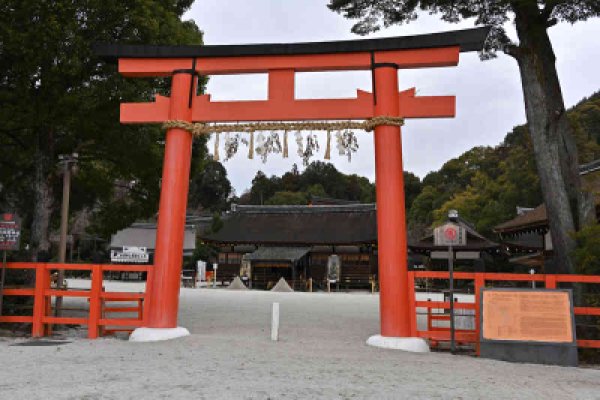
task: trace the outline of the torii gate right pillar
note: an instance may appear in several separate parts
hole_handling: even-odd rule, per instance
[[[379,281],[380,289],[380,313],[381,335],[372,336],[366,343],[376,346],[423,352],[430,350],[424,340],[417,338],[411,338],[410,308],[409,296],[414,295],[408,291],[407,246],[406,221],[401,135],[400,127],[389,125],[376,126],[374,133],[377,213]],[[374,64],[374,116],[398,117],[399,113],[398,66],[391,63]]]
[[[407,337],[411,334],[408,308],[407,257],[404,187],[401,139],[400,128],[396,126],[382,125],[375,128],[374,138],[375,148],[376,189],[377,211],[379,277],[380,291],[380,313],[381,335],[388,337]],[[398,116],[399,105],[397,67],[392,64],[375,65],[374,76],[375,82],[374,116]]]

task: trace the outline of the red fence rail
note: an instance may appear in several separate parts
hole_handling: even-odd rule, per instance
[[[592,275],[561,275],[493,273],[454,272],[454,280],[468,280],[473,281],[474,291],[474,299],[473,303],[455,302],[454,306],[455,310],[474,310],[475,329],[468,329],[456,330],[455,337],[457,342],[473,344],[479,353],[480,330],[479,323],[481,309],[480,298],[481,289],[486,287],[486,284],[494,282],[539,282],[544,284],[545,288],[554,289],[561,283],[600,284],[600,276]],[[450,329],[443,327],[433,327],[432,320],[449,320],[449,316],[432,314],[431,309],[450,309],[450,301],[428,301],[417,300],[415,288],[417,279],[432,279],[449,280],[449,273],[444,271],[410,271],[409,276],[409,290],[414,294],[410,296],[411,324],[412,336],[427,338],[433,342],[450,341]],[[600,307],[584,307],[578,306],[573,308],[575,316],[600,316]],[[419,330],[417,324],[417,308],[425,308],[428,318],[426,331]],[[587,348],[600,348],[600,340],[581,339],[577,341],[578,347]]]
[[[106,292],[103,288],[103,275],[105,271],[142,272],[152,273],[148,265],[112,265],[88,264],[34,263],[13,262],[7,264],[7,269],[22,270],[35,270],[35,286],[31,288],[4,288],[3,296],[30,296],[34,298],[33,311],[32,315],[22,315],[0,316],[0,322],[9,323],[32,323],[32,337],[42,337],[49,334],[53,324],[88,325],[88,338],[94,339],[102,334],[124,329],[106,329],[106,327],[138,327],[143,325],[143,302],[145,298],[145,293],[126,292]],[[74,290],[58,289],[51,288],[50,272],[59,269],[70,271],[91,271],[91,288]],[[87,298],[89,302],[89,312],[88,317],[56,317],[52,316],[51,299],[54,296]],[[138,312],[137,318],[107,318],[108,313]],[[136,302],[136,307],[117,307],[107,304],[114,302]]]

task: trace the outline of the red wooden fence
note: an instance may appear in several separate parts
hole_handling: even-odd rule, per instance
[[[148,265],[115,265],[81,264],[37,263],[27,263],[16,262],[7,264],[7,269],[35,269],[35,286],[31,288],[5,288],[3,292],[4,296],[30,296],[34,298],[33,315],[5,316],[0,316],[0,322],[9,323],[32,323],[32,337],[43,337],[50,333],[52,324],[88,325],[88,338],[97,338],[100,334],[123,329],[106,329],[106,327],[138,327],[143,325],[142,306],[146,293],[122,292],[107,292],[103,290],[103,273],[107,271],[138,272],[146,272],[150,274],[151,270]],[[61,290],[51,288],[50,281],[50,271],[60,269],[71,271],[91,271],[91,289]],[[89,303],[89,313],[87,318],[81,317],[56,317],[52,316],[51,299],[54,296],[87,298]],[[108,313],[137,312],[137,318],[107,318]],[[136,302],[136,307],[124,307],[106,306],[111,302]]]
[[[474,344],[478,352],[479,346],[480,332],[479,321],[481,309],[480,300],[481,289],[494,282],[539,282],[544,284],[545,288],[552,289],[557,288],[560,283],[600,284],[600,276],[592,275],[559,275],[496,273],[484,273],[454,272],[454,280],[469,280],[474,282],[474,303],[456,302],[454,306],[455,310],[474,310],[475,329],[456,330],[455,337],[457,342]],[[409,289],[414,295],[410,297],[411,321],[411,328],[412,336],[427,338],[433,342],[450,341],[450,329],[443,327],[433,327],[432,320],[449,320],[449,316],[445,315],[433,314],[430,309],[450,309],[450,301],[420,301],[416,299],[415,280],[420,279],[432,279],[449,280],[449,273],[444,271],[410,271],[409,276]],[[574,315],[600,316],[600,307],[586,307],[574,306]],[[417,326],[417,308],[427,309],[428,321],[426,331],[419,330]],[[595,348],[600,348],[600,339],[581,339],[577,341],[578,347]]]

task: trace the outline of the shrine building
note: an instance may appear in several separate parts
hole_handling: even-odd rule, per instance
[[[377,274],[377,259],[375,247],[377,240],[376,209],[375,204],[339,204],[335,205],[310,205],[270,206],[236,205],[224,218],[224,225],[218,232],[201,235],[203,241],[219,245],[217,281],[228,282],[239,274],[243,260],[250,264],[250,280],[253,288],[269,289],[283,276],[295,290],[306,290],[310,279],[315,289],[326,289],[327,262],[330,256],[337,255],[341,262],[341,273],[338,281],[341,288],[371,288]]]

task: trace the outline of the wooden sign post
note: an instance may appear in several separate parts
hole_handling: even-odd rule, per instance
[[[454,308],[454,252],[453,247],[458,245],[462,246],[466,245],[466,232],[465,228],[455,223],[450,222],[434,229],[434,244],[437,246],[448,246],[449,285],[450,309],[450,337],[451,353],[455,354],[455,331]]]

